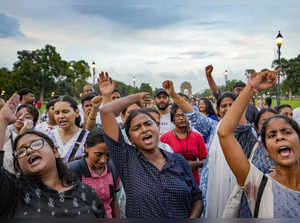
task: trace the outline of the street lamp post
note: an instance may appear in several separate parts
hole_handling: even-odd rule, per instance
[[[135,75],[133,75],[133,87],[136,88],[136,84]]]
[[[92,67],[93,72],[92,79],[92,83],[94,87],[95,84],[95,72],[96,66],[95,62],[93,62],[91,67]]]
[[[224,73],[225,79],[225,85],[227,85],[228,79],[228,71],[226,69]]]
[[[278,64],[280,67],[280,61],[281,51],[280,51],[283,41],[283,37],[280,32],[280,30],[278,34],[276,37],[276,44],[278,48]],[[276,90],[277,90],[276,98],[277,102],[277,106],[281,105],[280,104],[280,72],[278,75],[278,81]]]

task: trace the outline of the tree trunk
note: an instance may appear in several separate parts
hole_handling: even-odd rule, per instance
[[[41,89],[39,101],[42,103],[43,103],[44,99],[45,86],[43,85],[42,84]]]

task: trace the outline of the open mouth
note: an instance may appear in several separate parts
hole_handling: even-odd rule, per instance
[[[30,165],[34,165],[39,163],[41,159],[42,158],[38,155],[32,155],[27,159],[29,160],[27,160]]]
[[[284,157],[288,157],[291,153],[291,148],[290,148],[286,146],[281,146],[278,151],[279,154]]]
[[[60,126],[62,126],[66,125],[67,121],[64,120],[60,120],[59,123]]]
[[[153,140],[153,138],[151,134],[149,135],[147,135],[142,138],[143,142],[148,145],[151,144],[152,144]]]

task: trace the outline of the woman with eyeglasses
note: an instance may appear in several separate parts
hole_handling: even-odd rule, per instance
[[[25,217],[27,218],[40,217],[106,217],[105,210],[102,202],[94,191],[90,187],[79,182],[65,166],[59,156],[58,150],[51,139],[46,135],[38,131],[30,130],[17,136],[13,144],[14,164],[17,175],[11,174],[3,168],[3,159],[4,151],[0,150],[0,212],[0,216],[11,217]],[[15,111],[19,101],[19,96],[15,93],[3,107],[0,112],[0,149],[3,146],[6,127],[15,120]]]

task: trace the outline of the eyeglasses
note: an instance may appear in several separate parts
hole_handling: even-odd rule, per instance
[[[173,116],[177,119],[184,118],[186,117],[185,114],[175,114],[175,116]]]
[[[27,155],[27,152],[29,148],[33,150],[34,151],[41,150],[39,149],[43,148],[44,144],[44,140],[42,139],[38,139],[33,141],[32,141],[30,145],[27,147],[24,146],[19,149],[16,149],[18,150],[14,152],[14,156],[18,158],[21,158]]]

